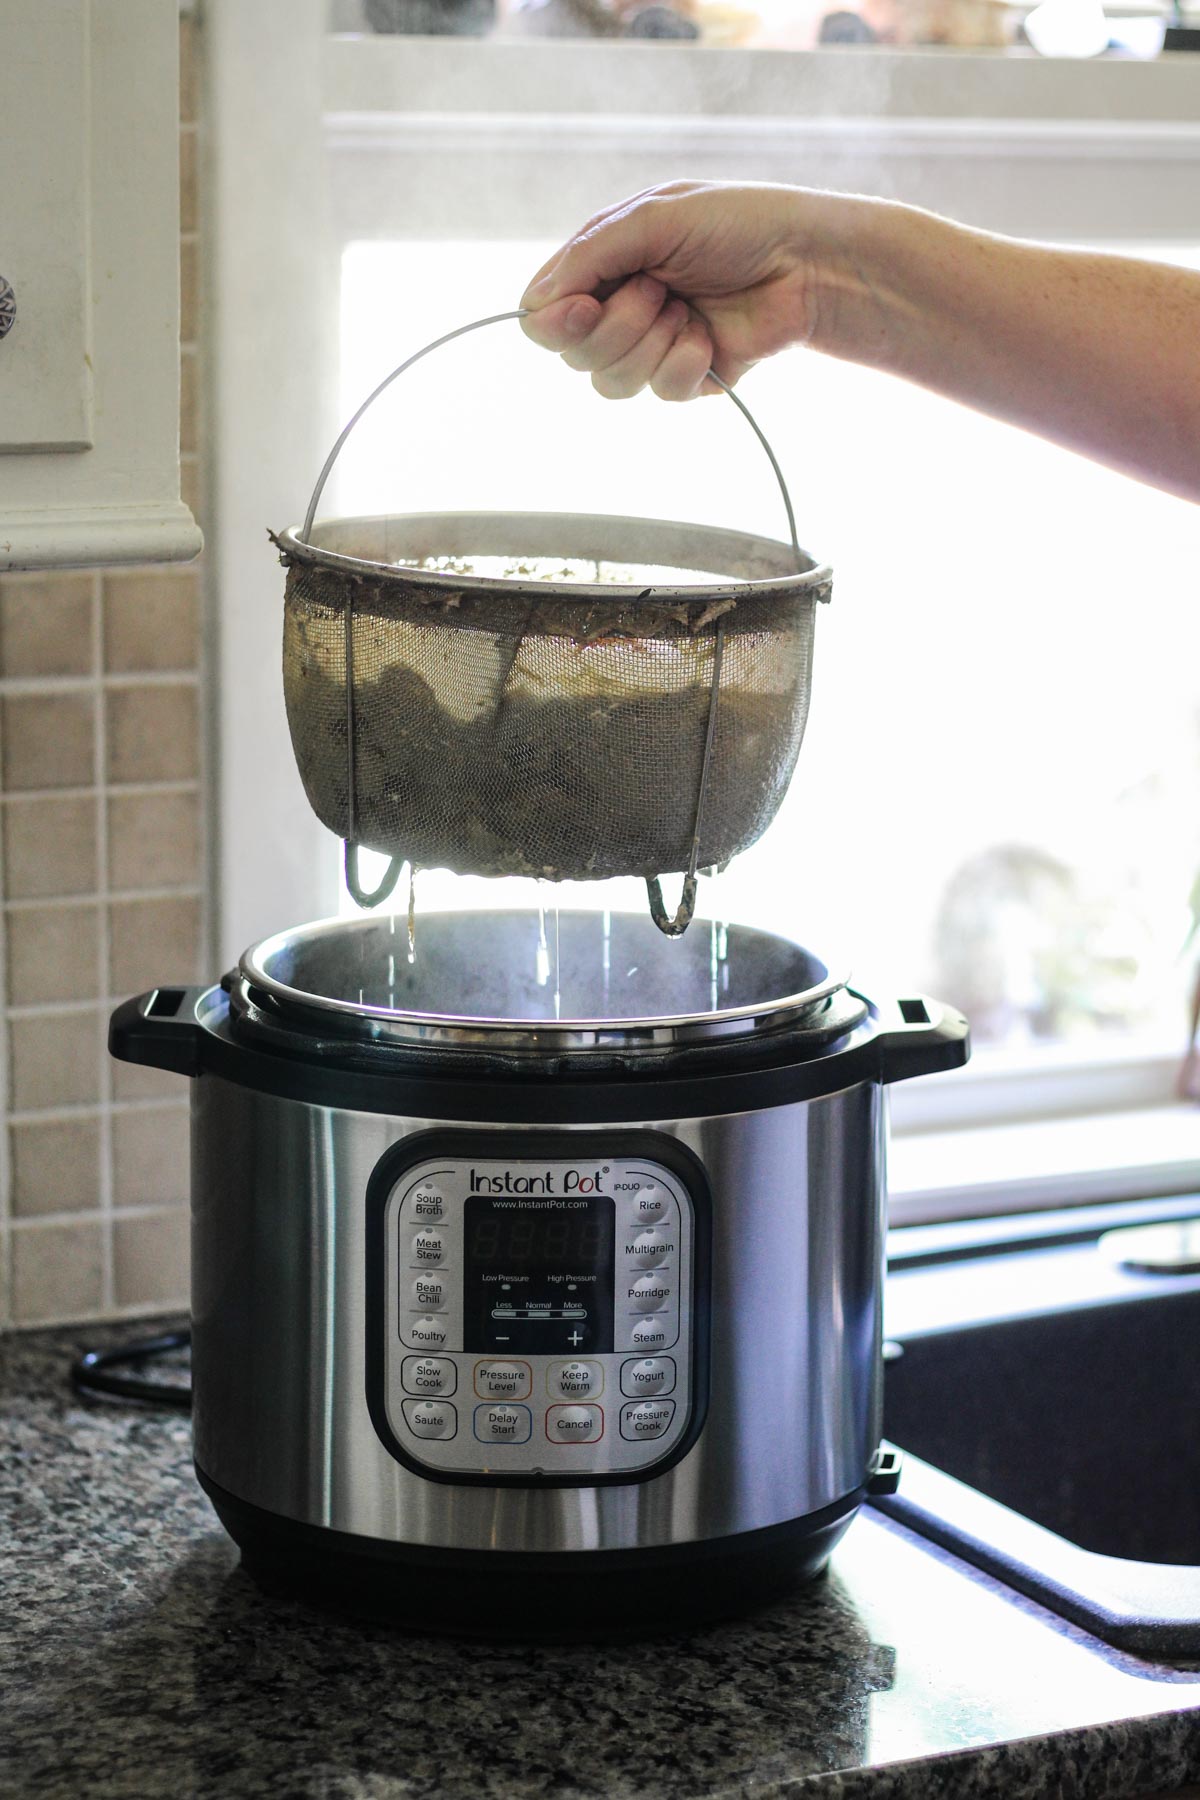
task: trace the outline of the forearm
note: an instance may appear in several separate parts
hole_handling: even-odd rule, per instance
[[[972,231],[915,209],[866,202],[850,213],[840,276],[815,296],[814,346],[881,368],[1033,431],[1189,499],[1200,500],[1200,273],[1101,254],[1052,249]]]

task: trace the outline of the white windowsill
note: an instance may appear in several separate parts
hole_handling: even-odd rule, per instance
[[[894,1135],[889,1146],[890,1223],[896,1225],[1187,1192],[1200,1188],[1200,1105],[1178,1102],[1081,1116]]]

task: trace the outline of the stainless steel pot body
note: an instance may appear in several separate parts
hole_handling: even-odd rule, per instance
[[[204,1477],[235,1498],[285,1519],[400,1545],[469,1551],[566,1552],[651,1548],[729,1537],[805,1517],[862,1492],[880,1436],[885,1103],[882,1085],[871,1079],[804,1101],[684,1119],[654,1116],[655,1079],[644,1080],[645,1113],[599,1130],[651,1132],[678,1142],[702,1164],[712,1196],[709,1397],[700,1435],[674,1466],[636,1481],[598,1486],[500,1487],[433,1482],[397,1461],[376,1432],[367,1404],[366,1193],[373,1172],[386,1151],[444,1121],[327,1106],[265,1092],[209,1072],[192,1082],[193,1310],[196,1462]],[[481,1119],[464,1128],[494,1135],[514,1127]]]

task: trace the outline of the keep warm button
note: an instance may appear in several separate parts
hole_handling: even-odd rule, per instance
[[[650,1440],[660,1438],[666,1434],[672,1422],[676,1404],[674,1400],[645,1401],[622,1407],[620,1418],[620,1431],[622,1438],[632,1441]]]
[[[531,1436],[532,1416],[530,1409],[522,1405],[493,1404],[477,1406],[474,1412],[474,1433],[477,1440],[485,1442],[518,1444],[527,1442]]]

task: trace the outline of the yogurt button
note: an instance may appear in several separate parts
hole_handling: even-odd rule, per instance
[[[424,1439],[445,1440],[455,1437],[457,1426],[457,1415],[455,1406],[447,1401],[430,1400],[405,1400],[402,1405],[405,1419],[414,1436]]]
[[[626,1395],[656,1395],[670,1392],[675,1384],[676,1372],[674,1359],[667,1357],[649,1357],[636,1361],[627,1361],[621,1366],[621,1391]]]

